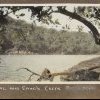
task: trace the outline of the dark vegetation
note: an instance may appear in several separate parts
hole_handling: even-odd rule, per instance
[[[43,6],[36,6],[38,7],[30,6],[32,7],[28,6],[19,7],[19,6],[14,7],[8,6],[10,7],[0,7],[0,54],[99,54],[100,48],[99,46],[100,42],[100,35],[98,29],[94,26],[96,25],[100,25],[99,21],[100,19],[100,8],[98,7],[74,7],[74,12],[68,11],[66,6],[57,6],[55,11],[52,6],[48,6],[47,8]],[[18,20],[13,20],[12,18],[8,17],[10,13],[16,14],[16,12],[21,10],[24,9],[28,9],[28,11],[31,11],[31,18],[33,18],[33,20],[35,16],[40,23],[40,21],[46,24],[51,24],[49,23],[56,25],[61,24],[57,22],[53,22],[52,17],[52,13],[58,13],[63,15],[68,16],[73,19],[75,19],[79,21],[89,28],[91,32],[88,34],[89,33],[80,32],[82,31],[77,32],[59,31],[59,32],[53,29],[48,29],[41,27],[37,27],[33,25],[27,24],[26,22]],[[23,13],[17,16],[17,18],[22,17],[25,15],[24,12]],[[95,19],[95,24],[88,20],[92,18]]]
[[[93,42],[93,38],[91,34],[83,32],[70,32],[62,30],[63,31],[57,31],[54,29],[48,29],[41,27],[35,26],[31,24],[27,24],[26,22],[19,20],[15,20],[9,17],[7,17],[7,21],[8,21],[6,25],[5,24],[2,30],[1,28],[0,35],[0,54],[98,54],[100,50],[100,46],[94,43],[96,42],[94,40]]]

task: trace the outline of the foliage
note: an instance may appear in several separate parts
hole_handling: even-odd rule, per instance
[[[11,19],[13,18],[8,17],[8,24],[4,27],[7,29],[2,32],[6,34],[1,34],[0,37],[3,39],[0,39],[2,41],[4,41],[2,45],[6,47],[7,48],[3,49],[1,48],[1,52],[3,50],[3,52],[1,53],[0,51],[0,54],[11,54],[15,54],[16,51],[19,52],[21,51],[26,52],[27,55],[29,51],[30,52],[33,54],[94,54],[99,53],[100,49],[100,47],[94,43],[93,38],[89,33],[79,32],[75,32],[61,31],[57,31],[53,29],[47,29],[42,27],[38,27],[30,24],[25,23],[27,22]]]
[[[85,7],[82,6],[74,7],[74,11],[72,12],[67,9],[67,6],[47,6],[49,7],[41,6],[22,6],[24,7],[18,6],[10,6],[6,7],[8,6],[4,7],[2,7],[4,6],[0,7],[0,21],[1,27],[2,25],[7,23],[7,21],[6,17],[11,13],[16,14],[17,11],[19,11],[23,9],[28,9],[28,11],[31,11],[31,16],[33,19],[33,21],[36,17],[37,20],[49,25],[50,23],[58,25],[60,25],[59,21],[58,20],[54,21],[52,19],[52,13],[59,13],[63,15],[71,17],[73,19],[75,19],[81,22],[88,27],[91,31],[95,40],[95,43],[99,45],[100,43],[100,35],[97,29],[93,23],[92,23],[88,20],[86,19],[92,18],[96,18],[94,19],[99,20],[100,18],[100,8],[98,7],[93,6],[93,7],[91,6],[87,7],[83,6]],[[17,18],[25,16],[25,13],[20,13],[22,14],[16,15],[17,17]],[[24,39],[26,38],[24,37],[23,37]],[[96,22],[97,24],[97,21]]]

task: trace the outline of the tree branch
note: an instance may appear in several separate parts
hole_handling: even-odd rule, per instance
[[[30,72],[31,73],[33,74],[31,75],[42,76],[34,72],[27,68],[21,68],[15,71],[19,71],[23,69],[24,69]]]
[[[96,27],[90,22],[76,13],[74,13],[62,8],[63,7],[58,7],[58,11],[55,12],[58,13],[68,16],[81,22],[91,30],[93,34],[93,36],[95,40],[96,44],[100,45],[100,35]]]
[[[36,80],[39,81],[46,80],[53,81],[54,79],[54,77],[59,76],[65,75],[67,76],[71,76],[74,75],[72,74],[76,72],[70,72],[71,71],[63,72],[55,73],[51,73],[50,70],[46,69],[43,71],[41,75],[38,74],[34,72],[27,68],[21,68],[16,71],[18,71],[24,69],[31,73],[31,74],[28,79],[28,81],[32,81],[31,80],[34,75],[38,76],[40,77]],[[100,66],[96,66],[86,69],[86,71],[90,71],[100,68]],[[77,69],[76,73],[78,71]],[[79,69],[79,71],[80,71],[80,70]]]
[[[27,68],[21,68],[16,71],[18,71],[24,69],[31,73],[33,73],[29,76],[28,81],[31,81],[31,79],[33,76],[34,75],[38,76],[40,77],[36,80],[39,81],[46,80],[53,81],[54,77],[62,75],[70,75],[70,73],[64,72],[56,73],[52,73],[47,69],[44,70],[41,75],[38,74],[34,72]]]
[[[96,66],[88,69],[89,71],[94,70],[100,68],[100,66]]]

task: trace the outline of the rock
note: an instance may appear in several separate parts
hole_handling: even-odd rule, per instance
[[[99,81],[99,78],[100,74],[99,73],[94,71],[90,71],[82,69],[83,70],[76,71],[70,75],[69,76],[65,76],[61,77],[61,80],[64,81]]]
[[[96,58],[90,60],[84,61],[74,66],[65,72],[67,73],[68,72],[72,74],[69,75],[65,75],[60,77],[61,81],[100,81],[99,79],[100,73],[100,67],[99,69],[100,63],[100,57]],[[94,68],[91,70],[89,69]]]

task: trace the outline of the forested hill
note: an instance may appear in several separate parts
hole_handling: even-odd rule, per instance
[[[41,27],[34,26],[23,21],[19,20],[15,20],[9,17],[7,19],[8,23],[3,27],[5,29],[0,29],[0,54],[99,54],[100,48],[100,46],[97,46],[94,41],[93,37],[88,33],[80,32],[70,32],[62,30],[63,31],[57,31],[53,29],[48,29]]]

